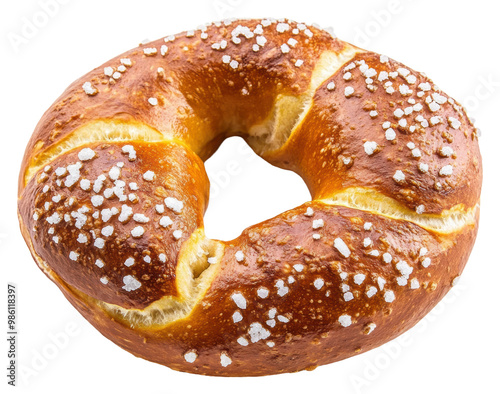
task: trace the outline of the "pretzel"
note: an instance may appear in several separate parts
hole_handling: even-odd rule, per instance
[[[182,371],[201,374],[233,376],[263,375],[308,370],[373,349],[411,328],[447,293],[462,273],[477,234],[482,169],[476,130],[461,106],[423,75],[385,56],[355,47],[314,26],[284,20],[227,20],[144,44],[110,60],[71,84],[41,118],[26,148],[19,179],[19,217],[22,234],[38,266],[55,283],[78,311],[107,338],[136,356]],[[209,198],[209,182],[203,163],[228,136],[242,136],[256,153],[273,165],[296,172],[305,180],[313,200],[244,230],[238,238],[228,242],[209,239],[204,234],[203,217]]]

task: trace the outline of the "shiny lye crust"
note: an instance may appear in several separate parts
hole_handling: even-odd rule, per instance
[[[91,324],[112,341],[137,356],[182,371],[207,375],[254,376],[313,369],[378,347],[415,325],[455,285],[469,257],[477,233],[482,170],[476,131],[462,107],[425,76],[389,58],[349,45],[320,28],[287,20],[264,19],[223,21],[145,44],[114,58],[73,83],[40,119],[26,150],[19,177],[19,217],[22,234],[37,264]],[[238,238],[227,242],[206,238],[202,218],[208,204],[209,182],[203,164],[228,136],[241,136],[268,163],[297,172],[310,188],[312,201],[244,230]]]

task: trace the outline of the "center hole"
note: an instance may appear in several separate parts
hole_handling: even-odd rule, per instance
[[[206,235],[210,238],[228,241],[238,237],[245,228],[271,218],[285,211],[293,208],[310,200],[311,196],[303,180],[295,173],[272,166],[255,154],[242,138],[232,137],[225,140],[214,155],[204,163],[210,182],[210,199],[208,208],[204,218]]]

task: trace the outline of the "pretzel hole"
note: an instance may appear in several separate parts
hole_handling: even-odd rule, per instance
[[[271,165],[257,155],[242,138],[232,137],[225,140],[214,155],[204,163],[210,182],[210,196],[209,205],[204,217],[206,234],[208,238],[229,241],[240,235],[243,229],[250,226],[273,217],[287,210],[298,206],[311,199],[311,195],[301,177],[291,171],[281,169]]]

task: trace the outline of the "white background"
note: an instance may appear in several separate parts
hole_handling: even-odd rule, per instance
[[[224,392],[237,393],[307,392],[313,388],[324,393],[344,393],[497,392],[500,315],[498,311],[500,262],[498,254],[500,221],[498,206],[500,142],[499,124],[500,92],[500,71],[498,6],[492,1],[381,0],[349,1],[192,0],[188,1],[68,0],[44,20],[42,5],[36,0],[2,1],[0,8],[1,35],[0,96],[2,142],[0,157],[0,257],[2,264],[2,297],[6,297],[6,282],[15,282],[18,287],[18,358],[21,365],[16,391],[20,393],[70,393],[107,392],[132,393]],[[405,336],[371,352],[308,372],[260,378],[216,378],[184,374],[134,357],[104,338],[73,309],[56,287],[35,266],[19,232],[16,214],[17,175],[24,148],[39,118],[70,82],[98,65],[143,41],[194,28],[203,22],[232,17],[282,17],[334,27],[339,38],[387,55],[429,75],[446,92],[466,105],[482,131],[481,144],[485,173],[481,204],[482,216],[478,239],[461,282],[435,310]],[[206,217],[206,229],[209,236],[226,240],[235,237],[246,227],[304,202],[310,198],[305,186],[296,175],[271,167],[248,150],[240,140],[232,139],[225,142],[206,166],[212,181],[212,198]],[[14,45],[9,38],[22,34],[23,25],[34,19],[42,26],[22,43]],[[5,368],[7,361],[6,349],[1,353],[2,387],[6,386]],[[5,333],[6,312],[4,300],[2,327]]]

